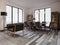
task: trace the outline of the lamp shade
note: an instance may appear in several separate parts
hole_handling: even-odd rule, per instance
[[[1,16],[7,16],[7,12],[1,12]]]

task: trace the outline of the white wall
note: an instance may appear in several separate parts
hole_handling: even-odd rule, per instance
[[[7,5],[13,6],[19,8],[23,9],[24,13],[23,11],[24,15],[23,13],[24,17],[24,21],[26,21],[26,17],[29,9],[20,5],[10,1],[7,1]]]
[[[6,0],[0,0],[0,12],[5,12],[6,10]],[[1,16],[1,13],[0,15],[0,30],[3,30],[3,22],[5,19],[5,17]]]
[[[37,7],[33,7],[33,8],[26,8],[26,7],[21,6],[13,2],[9,2],[7,1],[7,4],[6,4],[6,0],[0,0],[0,13],[1,11],[6,11],[6,5],[16,6],[15,7],[22,8],[24,12],[24,21],[26,21],[26,17],[28,14],[33,14],[34,15],[34,10],[36,10],[36,9],[49,8],[50,7],[52,9],[52,13],[53,11],[59,11],[60,12],[60,5],[59,6],[60,2],[56,2],[51,4],[46,4],[46,5],[39,6],[38,4]],[[5,21],[5,19],[3,19],[3,17],[0,15],[0,30],[2,30],[3,29],[3,20]],[[4,18],[5,18],[5,17]]]
[[[13,6],[18,8],[22,8],[24,12],[23,11],[24,15],[23,13],[24,17],[24,21],[26,21],[26,17],[28,12],[28,8],[24,7],[21,6],[12,2],[8,2],[5,0],[0,0],[0,12],[5,12],[6,10],[6,5],[8,5]],[[6,19],[6,18],[0,15],[0,30],[3,30],[3,26],[4,27],[3,23],[5,23]]]
[[[55,2],[55,3],[43,5],[41,6],[37,5],[37,7],[31,8],[29,10],[29,14],[33,13],[34,16],[34,10],[39,9],[47,8],[51,8],[52,13],[53,12],[56,11],[60,12],[60,2]]]
[[[24,7],[20,5],[16,4],[12,2],[7,2],[7,4],[13,6],[21,8],[24,10],[24,21],[26,21],[26,16],[29,14],[33,14],[34,16],[34,11],[37,9],[50,8],[51,8],[52,13],[53,12],[56,11],[60,12],[60,4],[59,6],[60,2],[56,2],[48,4],[42,5],[43,6],[37,5],[36,4],[37,7],[30,8]]]

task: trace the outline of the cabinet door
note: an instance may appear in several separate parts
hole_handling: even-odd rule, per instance
[[[52,12],[51,17],[51,22],[53,22],[52,26],[53,25],[52,27],[55,29],[59,28],[58,27],[58,16],[57,12]]]

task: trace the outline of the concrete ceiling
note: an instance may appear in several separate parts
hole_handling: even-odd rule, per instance
[[[47,5],[45,4],[50,4],[60,1],[60,0],[7,0],[8,2],[12,2],[19,5],[30,8],[31,7],[32,8],[38,6]]]

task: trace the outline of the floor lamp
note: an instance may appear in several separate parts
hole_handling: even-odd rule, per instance
[[[4,31],[5,23],[5,16],[7,16],[7,12],[1,12],[1,16],[3,16],[3,29]]]

